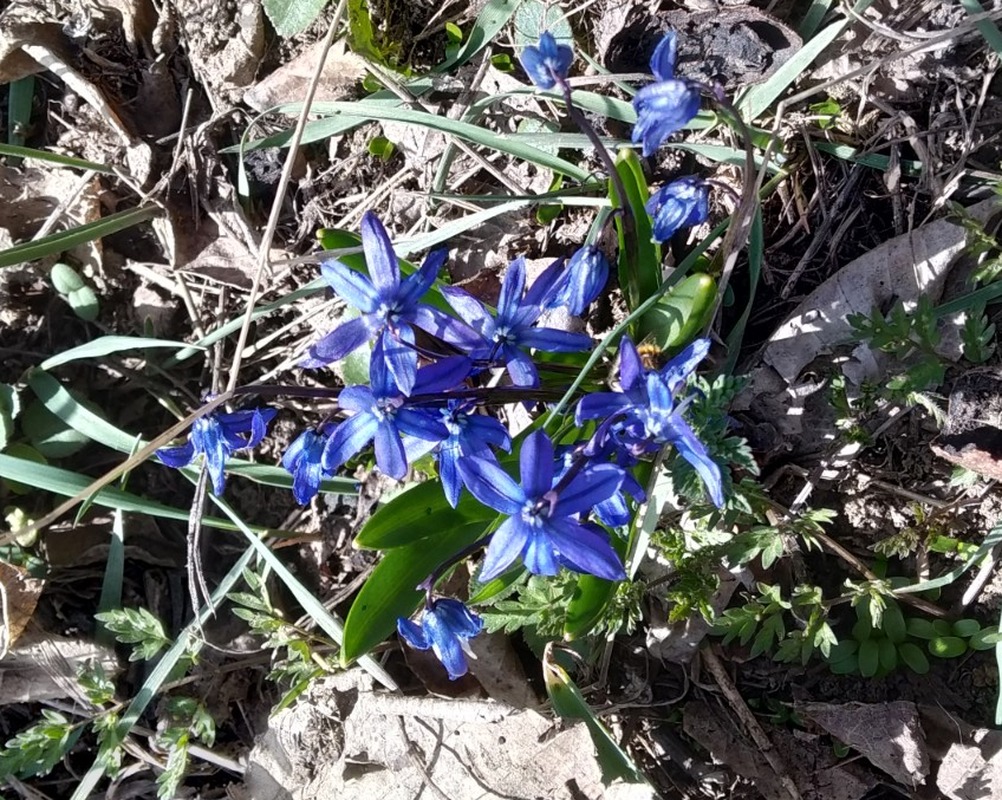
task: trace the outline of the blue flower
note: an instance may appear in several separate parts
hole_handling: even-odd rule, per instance
[[[468,670],[466,655],[469,651],[468,640],[479,634],[483,626],[482,620],[461,602],[451,598],[443,598],[434,601],[425,608],[420,624],[404,618],[398,618],[397,629],[400,636],[411,646],[420,650],[432,649],[436,657],[443,663],[451,680],[455,680],[466,674]]]
[[[449,434],[441,443],[438,450],[439,472],[447,500],[453,508],[457,506],[462,487],[462,480],[458,465],[461,457],[476,455],[490,455],[492,447],[510,450],[510,437],[503,425],[494,417],[470,413],[468,405],[456,400],[449,400],[447,407],[440,410],[443,423]]]
[[[470,356],[475,360],[505,363],[514,384],[521,386],[535,386],[539,381],[533,360],[519,348],[526,347],[552,352],[570,352],[591,349],[592,341],[587,335],[534,326],[546,306],[560,289],[560,275],[559,262],[547,269],[527,292],[524,258],[520,257],[510,264],[502,283],[495,316],[491,316],[484,305],[463,290],[456,287],[442,287],[442,293],[461,318],[482,337],[482,344],[470,351]]]
[[[653,236],[657,241],[663,242],[669,239],[682,227],[690,227],[705,222],[709,215],[709,184],[698,176],[685,176],[666,185],[652,195],[645,207],[653,221]]]
[[[397,258],[386,230],[374,213],[366,211],[361,224],[362,245],[369,273],[369,277],[335,260],[325,261],[321,267],[324,279],[347,303],[361,311],[361,316],[344,323],[312,345],[302,366],[317,367],[336,362],[377,336],[382,344],[381,350],[389,371],[398,386],[405,395],[411,393],[417,361],[413,325],[445,340],[461,344],[470,342],[470,333],[461,323],[438,310],[419,301],[433,283],[446,257],[446,250],[438,250],[429,254],[420,269],[402,280]]]
[[[377,340],[370,363],[370,387],[358,385],[345,388],[339,395],[339,407],[354,414],[336,428],[324,447],[321,459],[321,468],[331,473],[374,440],[376,463],[383,473],[396,479],[404,478],[410,460],[427,452],[450,434],[440,420],[430,411],[406,407],[406,398],[390,373],[382,349],[382,340]],[[416,392],[434,392],[453,387],[464,380],[470,371],[470,360],[460,356],[445,359],[422,368],[409,378]]]
[[[201,454],[205,456],[206,467],[212,480],[214,493],[218,496],[223,494],[225,486],[225,462],[234,451],[257,446],[264,438],[268,425],[277,413],[276,409],[258,408],[229,413],[213,412],[194,421],[187,443],[180,446],[161,448],[156,453],[161,462],[173,468],[181,468],[191,463],[196,455]]]
[[[635,143],[643,142],[643,155],[647,157],[653,154],[669,135],[679,130],[699,112],[701,98],[699,88],[691,82],[673,77],[677,51],[676,33],[668,31],[652,55],[650,63],[651,70],[657,80],[639,90],[632,101],[638,117],[631,139]]]
[[[520,452],[521,486],[495,461],[472,456],[459,459],[459,470],[468,489],[482,503],[509,516],[494,533],[484,558],[479,579],[486,582],[499,575],[520,556],[531,574],[554,576],[562,564],[578,572],[588,573],[610,580],[622,580],[625,575],[620,559],[601,530],[581,523],[576,517],[614,494],[623,482],[623,470],[611,464],[587,466],[577,472],[571,480],[554,483],[556,467],[552,442],[542,431],[536,431],[525,439]]]
[[[580,399],[576,413],[576,420],[579,425],[586,419],[605,419],[601,427],[604,435],[634,456],[654,451],[669,443],[694,467],[706,487],[712,501],[719,509],[724,503],[721,472],[682,415],[688,400],[676,406],[675,399],[686,380],[709,351],[709,340],[697,339],[659,371],[646,371],[632,342],[625,336],[620,344],[620,392],[590,394]]]
[[[562,81],[566,79],[568,71],[573,59],[573,52],[570,46],[557,44],[555,39],[548,31],[543,33],[540,38],[539,46],[528,46],[523,49],[520,59],[524,69],[534,84],[543,89],[552,89],[558,81]]]
[[[307,429],[291,443],[281,461],[282,465],[293,477],[293,493],[299,505],[306,505],[319,491],[321,481],[332,474],[323,469],[321,461],[323,452],[334,426],[325,425],[322,430]]]
[[[566,305],[570,314],[580,316],[602,291],[608,281],[610,266],[605,256],[599,248],[590,244],[577,250],[568,263],[566,273],[561,281],[558,290],[548,304],[548,309]]]

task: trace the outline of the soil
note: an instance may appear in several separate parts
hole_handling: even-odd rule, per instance
[[[38,161],[0,166],[0,248],[32,239],[48,217],[87,223],[152,201],[159,217],[62,254],[98,294],[99,312],[93,321],[78,318],[49,281],[54,256],[0,269],[0,383],[18,387],[27,402],[26,373],[47,358],[107,334],[191,342],[244,310],[254,278],[257,249],[274,203],[281,211],[258,303],[272,302],[316,279],[320,228],[356,230],[363,208],[376,209],[395,238],[408,239],[448,224],[481,195],[549,191],[551,174],[504,156],[481,162],[456,151],[441,187],[452,199],[428,196],[447,143],[374,123],[302,146],[286,193],[277,193],[286,150],[276,147],[233,153],[251,123],[251,140],[289,130],[295,119],[276,111],[258,118],[246,94],[321,41],[334,17],[331,7],[296,37],[278,37],[259,2],[111,3],[102,14],[39,1],[0,10],[0,127],[5,126],[20,62],[4,48],[18,37],[45,44],[108,104],[106,109],[51,69],[37,72],[23,144],[110,166],[83,181],[52,178],[55,168]],[[997,175],[1001,100],[996,55],[975,30],[965,28],[935,52],[902,53],[941,31],[967,25],[961,8],[886,0],[850,24],[796,86],[799,90],[868,65],[875,68],[791,106],[778,130],[787,176],[762,205],[764,256],[757,284],[742,255],[712,334],[722,343],[753,300],[737,359],[748,373],[762,366],[761,352],[809,294],[873,248],[987,196]],[[959,554],[979,546],[1002,518],[995,481],[1002,478],[1002,379],[997,352],[980,368],[956,359],[920,402],[857,402],[856,430],[864,444],[851,452],[830,390],[844,362],[861,356],[855,342],[846,355],[827,352],[778,394],[790,397],[816,381],[794,437],[773,406],[754,398],[733,414],[736,432],[748,437],[775,509],[824,508],[837,512],[826,532],[848,556],[790,541],[778,565],[744,574],[730,607],[739,607],[756,583],[818,586],[831,598],[862,579],[858,563],[885,578],[927,579],[957,567]],[[775,763],[700,654],[682,666],[652,653],[650,629],[667,624],[666,594],[650,590],[638,630],[609,644],[605,666],[582,674],[589,700],[663,797],[790,797],[792,784],[801,797],[989,797],[937,785],[943,752],[913,786],[891,776],[862,745],[847,757],[837,736],[797,711],[807,704],[907,703],[917,719],[937,707],[970,727],[966,746],[995,726],[999,679],[994,648],[932,661],[927,675],[898,669],[876,678],[834,674],[825,662],[782,663],[714,636],[706,639],[750,714],[780,755]],[[642,72],[663,28],[674,25],[707,50],[683,60],[680,73],[738,90],[761,84],[800,49],[798,3],[710,10],[669,2],[652,16],[646,4],[601,0],[574,20],[576,45],[618,72]],[[268,720],[283,693],[268,673],[288,667],[295,655],[268,644],[227,609],[205,624],[206,643],[195,667],[175,685],[203,702],[216,723],[215,760],[195,755],[178,797],[253,796],[248,755],[289,732]],[[302,509],[288,493],[232,477],[225,497],[245,520],[273,530],[272,548],[306,587],[342,617],[378,557],[351,545],[362,524],[396,487],[363,459],[353,465],[359,496],[327,495]],[[61,366],[58,379],[123,429],[152,440],[225,382],[237,343],[231,335],[201,354],[162,369],[142,355],[121,353]],[[106,508],[89,507],[74,528],[70,516],[6,556],[48,562],[47,583],[30,618],[37,631],[101,646],[118,665],[117,698],[132,698],[149,670],[108,649],[95,624],[113,519]],[[591,210],[569,207],[548,227],[527,210],[500,216],[451,243],[450,280],[491,299],[505,264],[520,253],[541,264],[571,253],[592,222]],[[148,608],[175,638],[191,617],[189,525],[184,521],[128,515],[121,605]],[[325,298],[314,296],[254,323],[240,373],[241,384],[333,385],[333,374],[307,374],[296,366],[307,345],[333,325]],[[468,27],[484,3],[372,3],[380,41],[396,43],[396,65],[421,75],[445,58],[447,21]],[[304,694],[318,708],[303,725],[314,786],[328,762],[343,768],[352,702],[318,684]],[[166,757],[155,736],[169,716],[164,702],[151,705],[129,743],[128,770],[101,786],[112,796],[152,797]],[[986,561],[930,599],[948,617],[997,624],[1002,594],[996,547]],[[49,775],[7,785],[18,796],[69,797],[96,754],[97,740],[89,729]],[[275,465],[303,423],[330,413],[331,404],[287,396],[274,402],[280,413],[254,460]],[[185,510],[195,498],[189,481],[147,462],[128,473],[127,490]],[[205,528],[196,552],[210,590],[247,547],[242,534]],[[667,150],[645,165],[654,184],[682,168],[733,184],[741,179],[734,167]],[[81,711],[68,700],[19,699],[3,706],[0,739],[8,740],[47,709]],[[95,480],[120,462],[121,455],[92,442],[50,461]],[[421,100],[444,115],[469,104],[470,64]],[[19,493],[5,481],[0,496],[4,508],[38,520],[57,504],[46,491]],[[509,134],[517,117],[549,114],[543,103],[514,96],[481,124]],[[586,325],[601,336],[625,308],[615,280]],[[380,650],[387,670],[421,691],[420,670],[390,644]],[[539,674],[538,649],[515,636],[503,652],[533,677]],[[314,626],[294,597],[275,580],[273,602],[287,620]],[[501,95],[524,80],[516,63],[513,75],[490,66],[491,91]],[[856,616],[846,601],[830,614],[837,637],[849,637]],[[1002,793],[997,757],[985,753],[984,790]],[[857,401],[898,373],[885,362],[873,383],[849,386]],[[342,101],[365,96],[361,79],[332,87]],[[386,159],[369,149],[378,134],[397,145]],[[78,188],[84,220],[59,205]],[[350,765],[361,776],[389,765],[374,758]],[[722,191],[710,222],[719,222],[734,206]],[[729,133],[700,131],[701,142],[732,145]],[[565,149],[561,154],[598,173],[601,163]],[[835,122],[815,105],[828,98],[842,109]],[[328,649],[315,666],[318,676],[337,660]],[[492,52],[513,56],[506,32]],[[855,161],[835,154],[848,146],[868,157]],[[979,571],[984,585],[972,597],[965,594]],[[593,796],[560,788],[552,797]],[[987,305],[988,323],[998,321],[998,305]]]

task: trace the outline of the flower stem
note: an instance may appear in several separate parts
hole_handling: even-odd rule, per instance
[[[636,225],[623,182],[612,157],[595,130],[583,113],[574,104],[570,85],[564,79],[558,79],[557,84],[562,92],[566,110],[570,118],[591,142],[596,153],[606,169],[615,194],[615,201],[622,214],[622,222],[627,251],[626,256],[627,268],[631,278],[628,282],[631,294],[636,294],[639,274],[639,243],[637,239]],[[639,297],[628,297],[630,308],[635,308],[639,301]]]

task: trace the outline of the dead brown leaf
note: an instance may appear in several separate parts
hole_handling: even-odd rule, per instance
[[[0,661],[18,640],[30,621],[45,584],[44,580],[33,578],[22,568],[4,561],[0,561],[0,627]]]
[[[803,703],[796,706],[797,712],[808,718],[845,744],[859,751],[874,765],[904,785],[913,788],[923,783],[930,771],[929,759],[916,705],[905,700],[885,703],[871,704],[854,702],[841,704],[815,703]]]

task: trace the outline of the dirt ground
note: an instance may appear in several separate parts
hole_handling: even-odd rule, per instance
[[[768,569],[752,564],[713,600],[737,607],[756,584],[813,585],[836,598],[850,579],[941,576],[1001,523],[998,354],[976,368],[961,356],[963,314],[938,319],[943,379],[909,402],[872,395],[903,369],[897,357],[849,340],[845,314],[889,313],[896,302],[944,304],[967,295],[977,260],[953,207],[965,207],[990,236],[998,223],[1002,109],[999,57],[961,3],[881,1],[855,16],[801,75],[789,94],[826,86],[790,105],[779,122],[767,110],[755,123],[782,138],[784,177],[762,203],[763,255],[759,280],[742,254],[715,329],[714,363],[725,363],[727,336],[752,301],[736,364],[749,383],[728,411],[735,433],[746,438],[775,509],[832,509],[826,535],[839,550],[787,536],[784,557]],[[279,37],[259,1],[0,2],[0,115],[6,138],[11,82],[35,75],[23,144],[107,165],[107,172],[64,169],[36,160],[0,162],[0,249],[44,234],[151,205],[156,217],[53,256],[0,269],[0,383],[24,387],[27,372],[50,356],[111,333],[192,342],[246,308],[273,206],[280,207],[257,299],[269,303],[317,279],[319,228],[357,230],[363,210],[375,210],[396,239],[439,230],[488,195],[547,192],[553,175],[502,153],[484,158],[400,123],[371,123],[302,145],[280,193],[287,149],[266,146],[239,157],[230,147],[291,130],[297,118],[273,107],[303,99],[335,9],[293,37]],[[637,628],[597,647],[602,656],[577,677],[592,708],[650,783],[604,786],[586,726],[555,720],[546,703],[537,650],[521,637],[494,634],[479,645],[494,668],[455,684],[436,678],[421,656],[388,643],[376,655],[405,692],[385,693],[361,670],[337,671],[321,658],[305,693],[272,715],[288,685],[268,678],[290,658],[225,608],[206,623],[198,664],[171,685],[203,703],[215,721],[215,743],[192,750],[178,797],[436,797],[937,798],[1002,797],[1002,733],[995,728],[999,678],[994,647],[931,660],[926,675],[899,667],[877,677],[837,674],[821,659],[783,663],[706,632],[698,613],[671,623],[672,595],[652,576]],[[95,620],[114,517],[94,506],[75,525],[70,514],[20,550],[45,563],[45,583],[21,644],[0,665],[0,740],[9,740],[47,709],[71,713],[80,693],[64,689],[80,664],[101,660],[115,676],[116,702],[127,702],[149,676],[149,668],[96,636]],[[759,85],[801,49],[804,4],[783,1],[753,5],[599,0],[572,16],[577,48],[616,72],[644,72],[646,32],[672,26],[705,49],[679,66],[736,92]],[[352,538],[393,484],[361,469],[359,496],[329,494],[303,508],[286,492],[233,478],[226,497],[245,520],[283,533],[273,550],[314,596],[343,617],[378,556],[352,547]],[[123,353],[60,367],[60,381],[125,430],[152,440],[225,380],[237,345],[233,334],[205,353],[168,367]],[[542,226],[531,208],[500,215],[450,242],[449,277],[482,297],[494,297],[502,268],[519,253],[538,263],[569,253],[593,221],[591,208],[567,205],[556,221]],[[192,617],[186,522],[129,514],[121,605],[148,608],[174,637]],[[316,292],[253,323],[240,381],[334,386],[340,377],[296,367],[307,345],[333,327],[330,297]],[[415,75],[441,63],[449,43],[445,22],[468,29],[485,3],[375,3],[377,21]],[[152,703],[126,741],[125,768],[89,796],[152,797],[167,755],[157,741],[169,718],[166,701]],[[980,566],[925,600],[948,618],[997,625],[1002,602],[996,547]],[[483,97],[526,82],[484,58],[440,77],[427,103],[443,115]],[[47,775],[23,780],[1,775],[10,797],[71,797],[98,750],[89,729]],[[320,102],[364,97],[365,62],[338,41],[316,88]],[[698,170],[739,189],[741,170],[686,150],[665,149],[645,165],[653,183]],[[128,475],[128,491],[184,508],[195,498],[189,481],[149,463]],[[284,396],[276,422],[253,460],[275,465],[316,401]],[[205,532],[198,553],[210,589],[229,571],[247,543],[239,532]],[[98,295],[97,316],[82,320],[53,287],[49,274],[58,259],[70,263]],[[59,466],[96,479],[119,463],[122,455],[91,442],[52,459]],[[39,519],[56,505],[48,491],[17,492],[6,481],[0,492],[5,511]],[[738,13],[756,51],[717,52],[721,26]],[[585,322],[599,336],[623,313],[616,287]],[[288,619],[312,626],[300,603],[278,584],[272,598]],[[674,245],[676,257],[733,209],[723,192],[708,226]],[[836,633],[848,635],[857,615],[846,601],[829,609]],[[486,115],[480,124],[500,130],[524,105]],[[726,129],[693,133],[702,144],[735,145]],[[586,150],[561,152],[597,174],[602,166]],[[602,136],[628,136],[626,125],[596,117]],[[514,55],[508,27],[490,52]],[[388,158],[371,152],[377,135],[396,145]],[[849,421],[835,397],[837,384],[855,412]],[[684,528],[682,514],[666,512],[663,528]],[[434,184],[469,200],[431,197]],[[1002,4],[984,0],[992,28]],[[840,308],[841,320],[818,320],[827,307]]]

